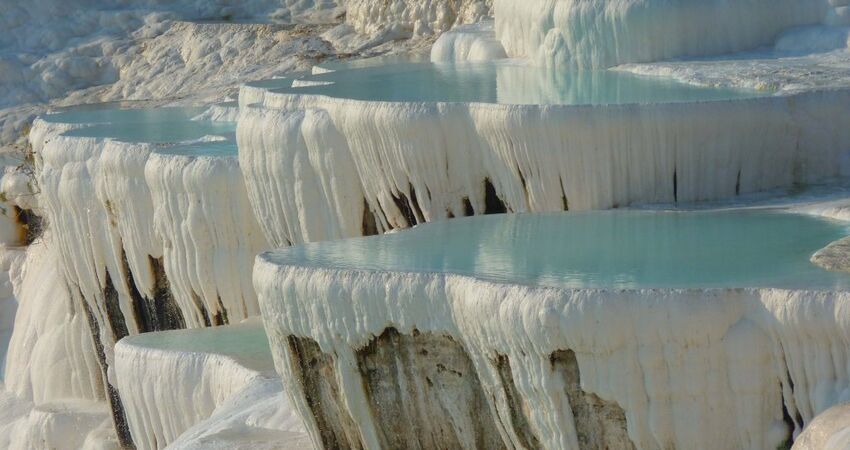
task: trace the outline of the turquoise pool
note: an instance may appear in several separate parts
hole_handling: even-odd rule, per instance
[[[441,272],[465,275],[500,282],[574,288],[708,288],[763,287],[838,289],[850,287],[850,274],[830,273],[809,262],[813,253],[850,232],[846,224],[809,216],[773,210],[747,210],[678,212],[622,210],[568,213],[479,216],[425,224],[406,231],[378,236],[309,244],[276,251],[271,256],[274,261],[286,265],[329,267],[339,269],[408,272]]]
[[[63,112],[45,115],[43,119],[57,123],[87,124],[91,125],[66,131],[64,136],[110,138],[125,142],[152,143],[160,144],[181,142],[199,144],[186,150],[198,149],[208,144],[211,152],[221,151],[225,145],[218,142],[231,142],[231,147],[235,147],[235,132],[236,124],[231,122],[217,122],[191,119],[207,109],[203,107],[175,107],[130,109],[116,108],[106,104],[99,108],[95,105],[88,105]],[[220,140],[209,141],[211,135]],[[203,139],[207,142],[194,142]]]
[[[231,357],[247,367],[260,371],[273,370],[273,364],[269,344],[263,326],[259,321],[249,323],[223,326],[217,327],[145,333],[124,338],[123,343],[138,347],[179,352],[216,354]]]
[[[67,136],[105,138],[110,138],[125,142],[164,143],[192,141],[204,138],[206,136],[218,136],[228,139],[234,139],[235,124],[224,122],[190,121],[154,122],[120,123],[93,125],[93,126],[71,130],[63,134]]]
[[[61,111],[44,115],[40,117],[48,122],[59,123],[85,124],[126,123],[149,123],[183,121],[187,121],[205,111],[207,107],[172,107],[150,108],[129,108],[129,103],[104,103],[102,104],[86,104],[67,108]]]
[[[328,65],[337,71],[298,77],[299,81],[331,83],[319,86],[288,87],[288,82],[275,91],[280,92],[327,95],[332,97],[379,101],[412,102],[473,102],[515,104],[551,104],[584,105],[686,102],[737,99],[762,96],[769,93],[751,90],[705,87],[686,84],[669,79],[640,76],[628,73],[608,70],[584,71],[567,70],[563,71],[534,67],[514,61],[501,61],[486,63],[465,63],[395,62],[391,59],[389,65],[349,64]],[[268,81],[267,87],[274,88],[273,81]]]

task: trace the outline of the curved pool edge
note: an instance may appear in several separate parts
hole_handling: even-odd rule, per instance
[[[250,193],[280,184],[282,179],[300,179],[307,183],[324,183],[323,178],[351,180],[351,197],[361,194],[380,231],[405,228],[422,222],[485,212],[488,205],[500,203],[509,212],[535,212],[615,208],[644,203],[690,203],[728,199],[747,194],[822,182],[850,175],[847,153],[850,143],[850,131],[841,120],[850,112],[850,89],[838,89],[740,100],[682,103],[585,106],[422,103],[399,103],[331,98],[322,96],[266,93],[262,104],[241,107],[237,130],[240,160]],[[292,222],[265,232],[274,245],[303,242],[301,224]],[[302,154],[312,155],[331,144],[339,163],[329,167],[293,163]],[[285,203],[252,193],[252,203],[259,217],[289,208]],[[342,224],[364,220],[353,216],[335,218]],[[329,203],[337,200],[332,193],[323,193]],[[304,212],[288,211],[283,216],[295,217]]]
[[[205,350],[193,347],[182,349],[178,346],[171,348],[161,348],[151,341],[167,339],[169,335],[186,336],[196,335],[210,345],[212,336],[219,338],[235,331],[259,329],[257,336],[265,340],[265,334],[259,321],[251,323],[205,329],[165,331],[125,337],[115,345],[114,377],[125,411],[129,428],[136,444],[148,448],[161,447],[174,441],[193,426],[208,418],[221,406],[233,401],[236,395],[258,383],[273,381],[276,377],[269,352],[265,360],[260,356],[263,352],[253,349],[251,358],[247,360],[238,353],[229,354],[212,348]]]
[[[841,312],[850,308],[850,292],[773,289],[663,289],[625,290],[541,288],[490,282],[454,275],[368,272],[274,265],[261,254],[255,266],[254,280],[278,370],[315,442],[328,442],[319,425],[330,420],[353,421],[358,437],[348,442],[366,444],[383,442],[387,423],[365,412],[390,405],[414,416],[415,412],[393,402],[379,386],[413,385],[424,380],[386,378],[386,372],[366,370],[378,354],[416,365],[437,363],[450,368],[462,360],[470,361],[461,372],[465,392],[480,392],[505,443],[532,436],[546,447],[570,446],[577,437],[573,432],[553,432],[573,420],[586,421],[595,414],[568,408],[572,401],[551,387],[577,381],[550,367],[557,355],[574,354],[582,391],[614,409],[621,408],[628,426],[614,433],[625,433],[635,446],[665,445],[690,446],[722,439],[722,446],[739,447],[743,438],[769,446],[787,438],[832,403],[832,393],[850,389],[849,380],[818,372],[822,364],[847,365],[839,350],[850,335],[850,326]],[[323,361],[345,388],[334,401],[349,419],[328,417],[327,408],[314,404],[316,386],[306,381],[304,358]],[[464,426],[481,406],[463,404],[449,424]],[[674,418],[686,412],[700,418],[702,426],[694,428]],[[809,342],[815,341],[836,351],[805,352]],[[436,355],[404,359],[412,347]],[[783,407],[800,417],[802,422],[783,422]],[[448,356],[437,349],[446,346],[445,338],[459,344]],[[438,395],[459,394],[438,383]],[[649,423],[670,422],[671,428],[657,429]],[[687,393],[675,388],[687,384]],[[716,378],[718,369],[727,376]]]

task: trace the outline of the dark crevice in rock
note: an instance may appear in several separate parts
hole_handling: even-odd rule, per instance
[[[318,344],[313,339],[289,336],[287,340],[292,363],[298,383],[302,386],[305,398],[319,430],[322,446],[326,449],[362,449],[363,447],[358,428],[345,407],[341,391],[338,385],[332,356],[322,352]]]
[[[785,371],[785,380],[780,380],[779,385],[782,407],[783,421],[787,428],[787,439],[777,447],[777,450],[787,450],[791,448],[794,440],[794,431],[798,429],[802,430],[804,426],[804,421],[798,409],[792,417],[788,408],[788,404],[793,402],[795,386],[786,362],[784,348],[780,341],[779,346],[780,361]],[[787,388],[788,396],[785,395],[786,391],[783,382],[787,382]]]
[[[400,334],[395,328],[389,328],[357,352],[358,366],[363,377],[369,403],[383,449],[448,449],[463,448],[470,437],[475,443],[475,448],[490,449],[505,448],[473,364],[464,348],[449,336],[414,331],[410,335]]]
[[[201,316],[203,319],[206,327],[212,327],[212,321],[209,312],[199,296],[194,292],[191,293],[193,302],[196,306],[201,314]]]
[[[35,214],[32,210],[22,209],[18,206],[14,206],[15,218],[16,222],[20,225],[21,229],[20,241],[27,245],[32,244],[43,233],[43,221],[41,217]]]
[[[465,217],[473,216],[475,214],[474,209],[470,201],[469,197],[463,197],[462,201],[463,205],[463,213]]]
[[[417,223],[424,222],[424,218],[425,216],[421,208],[420,203],[420,199],[415,189],[412,184],[409,185],[410,197],[411,204],[414,214],[417,219]],[[430,200],[430,192],[427,192],[428,197]]]
[[[114,336],[116,341],[128,335],[128,330],[123,313],[120,308],[119,299],[119,295],[113,284],[111,274],[106,270],[106,283],[103,289],[104,306],[106,311],[108,323]]]
[[[564,380],[566,389],[566,395],[574,417],[574,422],[580,449],[597,450],[634,449],[634,445],[628,436],[626,419],[624,410],[615,402],[603,400],[596,395],[582,390],[578,364],[574,352],[570,350],[560,350],[549,355],[553,370],[561,374]]]
[[[218,311],[212,316],[212,325],[217,326],[227,325],[228,321],[226,312],[223,308]]]
[[[123,406],[117,390],[109,383],[107,374],[108,368],[106,361],[103,343],[100,338],[99,328],[98,323],[93,314],[88,304],[83,299],[82,292],[79,296],[86,317],[99,366],[101,369],[101,376],[106,389],[106,395],[117,437],[122,448],[129,449],[135,448],[130,432]]]
[[[392,225],[388,221],[388,214],[384,204],[377,200],[376,204],[376,208],[373,212],[373,218],[375,219],[378,234],[388,231],[392,229]]]
[[[228,312],[223,303],[220,296],[218,298],[218,302],[220,310],[221,311],[217,314],[220,318],[222,326],[223,325],[227,325],[230,323],[229,320]],[[245,315],[243,312],[243,316]]]
[[[204,327],[211,327],[213,324],[209,312],[206,307],[204,303],[200,297],[196,292],[192,291],[190,292],[192,303],[200,314],[204,322]]]
[[[559,177],[559,187],[561,188],[562,196],[562,207],[564,211],[569,211],[569,203],[565,190],[563,182],[563,179]]]
[[[182,329],[186,327],[184,318],[182,312],[172,294],[169,281],[166,275],[162,259],[157,259],[149,256],[149,261],[155,279],[154,294],[155,301],[159,315],[159,322],[162,330]]]
[[[804,425],[803,419],[799,410],[797,410],[795,416],[792,418],[789,416],[792,420],[791,423],[791,427],[792,431],[795,427],[802,429]],[[788,387],[791,397],[793,397],[794,393],[795,386],[792,378],[790,373],[786,367],[786,378],[788,382]],[[783,395],[783,408],[787,407],[786,406],[785,398]]]
[[[400,193],[399,192],[398,196],[393,195],[392,198],[395,204],[402,214],[408,226],[412,226],[416,224],[416,219],[413,213],[413,211],[409,204],[409,202],[404,194]]]
[[[498,353],[495,363],[506,398],[510,411],[511,426],[524,448],[531,450],[542,448],[538,439],[532,432],[526,416],[526,406],[524,402],[517,393],[508,357]]]
[[[376,219],[369,206],[368,201],[364,198],[363,200],[364,206],[361,230],[363,236],[377,235],[378,233],[377,223]]]
[[[484,182],[485,188],[485,210],[484,214],[498,214],[507,212],[507,208],[505,204],[498,195],[494,186],[489,178],[485,178]]]
[[[530,194],[527,187],[527,182],[525,176],[517,165],[516,170],[519,177],[523,191],[526,202],[526,208],[530,207]]]
[[[793,431],[795,428],[795,423],[790,414],[787,408],[784,396],[783,395],[782,402],[783,422],[785,423],[789,431],[787,438],[784,442],[777,447],[777,450],[789,450],[792,448],[793,440]]]
[[[740,195],[741,177],[741,171],[740,168],[737,174],[735,190],[735,194],[736,196]]]
[[[678,186],[677,171],[674,170],[673,179],[673,190],[674,202],[678,202]]]
[[[124,260],[124,268],[128,277],[128,282],[134,307],[136,322],[140,332],[171,330],[185,328],[185,322],[181,312],[171,293],[169,283],[161,259],[156,259],[149,256],[149,261],[155,282],[153,295],[152,299],[144,297],[137,289],[125,255]]]
[[[523,190],[526,194],[527,196],[527,182],[524,175],[522,171],[517,167],[516,171],[519,177]]]
[[[110,406],[112,417],[119,443],[123,449],[134,449],[135,445],[133,442],[123,405],[118,392],[116,388],[107,381],[106,386],[108,402]]]
[[[124,258],[124,269],[128,276],[128,284],[130,289],[135,321],[137,328],[142,333],[156,330],[156,316],[157,312],[153,301],[145,298],[139,293],[135,285],[132,273],[127,266],[126,255]]]
[[[406,220],[408,226],[413,226],[419,223],[420,219],[424,217],[420,208],[415,189],[412,185],[409,185],[410,198],[400,192],[396,195],[392,196],[394,202]]]

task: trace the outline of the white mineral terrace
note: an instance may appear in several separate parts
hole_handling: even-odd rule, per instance
[[[120,109],[98,106],[48,115],[36,121],[32,134],[39,193],[37,205],[32,206],[51,225],[44,237],[51,262],[32,276],[50,269],[50,279],[41,286],[30,286],[25,277],[18,298],[21,304],[16,321],[22,328],[11,340],[8,360],[11,370],[6,381],[9,390],[37,405],[57,399],[109,400],[115,422],[122,425],[126,421],[115,386],[113,346],[118,339],[141,332],[225,324],[258,315],[259,311],[249,274],[255,253],[267,247],[250,210],[240,172],[233,137],[235,123],[217,120],[229,118],[235,105],[224,105],[209,109],[202,108]],[[53,330],[43,329],[61,313],[74,319]],[[37,351],[51,345],[56,351]],[[55,304],[48,306],[49,296],[53,294]]]
[[[79,286],[85,299],[98,299],[108,282],[116,289],[118,311],[100,313],[105,317],[118,312],[130,333],[164,327],[156,317],[139,317],[143,307],[133,302],[155,299],[157,289],[169,291],[178,309],[179,321],[193,328],[211,322],[225,323],[228,317],[238,320],[257,314],[256,300],[249,283],[245,283],[252,256],[266,246],[250,213],[232,140],[233,125],[227,122],[193,121],[189,119],[203,110],[177,108],[169,110],[125,110],[117,114],[119,120],[63,133],[64,120],[90,120],[84,114],[114,117],[115,111],[72,112],[37,121],[33,133],[43,137],[41,187],[47,216],[63,230],[57,234],[70,281]],[[102,308],[106,302],[94,300],[91,307]]]
[[[0,182],[0,448],[23,449],[424,449],[841,449],[850,443],[850,0],[392,0],[88,1],[76,6],[42,0],[0,5],[0,85]],[[53,106],[114,99],[146,99],[58,108]]]
[[[792,27],[824,23],[832,25],[849,25],[850,18],[842,8],[833,6],[844,2],[821,0],[745,0],[730,2],[669,1],[661,0],[630,1],[610,0],[587,2],[564,0],[532,0],[528,1],[494,0],[495,32],[510,57],[530,57],[543,64],[606,68],[624,63],[660,61],[684,57],[696,57],[748,50],[773,43],[779,33]]]
[[[734,210],[722,212],[605,212],[481,217],[429,224],[402,233],[301,246],[259,255],[253,275],[278,370],[316,445],[376,448],[412,441],[479,449],[488,438],[490,447],[595,448],[778,448],[823,410],[850,398],[846,344],[850,331],[845,319],[850,300],[847,275],[828,272],[807,261],[810,254],[848,232],[846,224],[787,212]],[[325,390],[308,376],[337,384]],[[387,384],[408,386],[395,395]],[[328,368],[310,370],[318,358]]]
[[[194,445],[216,446],[220,448],[256,448],[260,445],[309,445],[299,418],[293,415],[275,373],[267,340],[261,323],[249,323],[206,329],[170,331],[143,334],[125,338],[116,345],[115,371],[130,430],[136,445],[141,448],[162,448],[170,444],[172,448],[190,448]],[[182,443],[176,440],[194,425],[202,425],[182,438]]]
[[[744,89],[707,87],[611,71],[541,71],[517,61],[438,63],[392,60],[336,65],[243,86],[239,101],[209,107],[124,110],[89,108],[37,119],[32,134],[41,192],[37,206],[55,229],[50,235],[77,329],[63,330],[56,338],[96,332],[96,349],[73,349],[80,384],[46,392],[32,377],[43,369],[37,364],[9,378],[11,390],[41,405],[67,391],[90,402],[108,400],[140,448],[265,445],[277,441],[330,446],[392,446],[399,442],[441,445],[573,448],[586,441],[615,447],[698,446],[723,426],[733,429],[718,446],[755,448],[782,444],[823,410],[846,398],[844,369],[818,375],[788,347],[801,326],[839,334],[842,324],[807,317],[781,318],[781,309],[812,300],[838,309],[847,281],[804,260],[773,275],[753,269],[771,266],[771,247],[812,253],[843,236],[841,227],[814,220],[828,232],[800,250],[780,238],[797,234],[796,226],[766,225],[779,241],[754,233],[763,262],[740,258],[736,272],[752,278],[735,281],[718,274],[703,279],[651,278],[647,285],[627,278],[578,278],[551,285],[545,275],[533,282],[453,274],[448,268],[405,267],[403,258],[369,272],[372,261],[333,257],[331,263],[307,268],[260,259],[254,273],[281,380],[211,356],[229,332],[210,331],[181,342],[209,341],[209,352],[152,350],[141,343],[161,335],[115,341],[141,332],[232,323],[261,313],[248,275],[255,254],[269,247],[362,236],[458,216],[498,212],[575,211],[641,204],[722,200],[845,176],[850,129],[841,121],[850,103],[850,90],[832,88],[775,94]],[[461,364],[465,379],[410,411],[355,381],[393,351],[407,352],[410,345],[432,352],[434,346],[449,348],[430,369]],[[461,28],[446,59],[489,60],[499,52],[475,49],[489,31]],[[479,254],[476,270],[506,270],[505,254],[539,256],[543,248]],[[417,435],[386,429],[387,415],[398,413],[412,426],[426,415],[438,415]],[[706,370],[727,373],[725,381],[697,377],[685,395],[676,387],[678,376]],[[640,324],[589,330],[572,325],[587,322],[586,313],[602,324],[638,316]],[[667,246],[697,252],[725,243],[720,235],[713,244],[683,239]],[[440,399],[463,394],[460,404],[492,412],[479,418]],[[364,374],[365,384],[392,385],[400,380]],[[598,263],[613,270],[628,257],[616,254]],[[584,237],[577,233],[595,253],[606,236]],[[501,320],[477,323],[472,319],[495,309]],[[632,356],[628,342],[640,342],[651,354]],[[334,411],[316,410],[315,394],[334,406]],[[312,355],[319,361],[320,371],[298,366]],[[298,418],[280,394],[281,383],[287,388]],[[439,439],[431,432],[447,425],[455,431]],[[721,389],[715,403],[694,400]],[[30,347],[12,342],[12,359]],[[646,380],[643,388],[627,382],[634,374]],[[662,271],[671,267],[644,260],[644,266]],[[433,362],[426,358],[403,362],[419,367]],[[353,311],[345,307],[355,298],[364,303]],[[741,373],[765,374],[755,383]],[[773,353],[754,356],[764,343]],[[581,409],[573,397],[597,406]],[[270,397],[259,406],[244,400]],[[556,236],[549,228],[533,235]],[[672,267],[700,257],[688,255]],[[101,410],[89,428],[104,419]]]
[[[825,89],[766,96],[757,92],[702,88],[661,81],[624,77],[608,72],[564,72],[565,85],[555,84],[541,72],[503,62],[455,66],[436,64],[391,65],[382,72],[373,68],[311,75],[308,79],[333,81],[329,85],[286,88],[287,80],[280,80],[271,88],[246,87],[241,91],[259,103],[242,103],[237,132],[240,160],[250,200],[267,239],[275,246],[360,235],[370,222],[378,232],[438,219],[482,213],[493,207],[513,212],[600,209],[643,203],[670,203],[724,199],[773,188],[827,181],[848,173],[850,89]],[[423,90],[404,90],[405,83],[424,83]],[[535,105],[544,97],[567,105]]]

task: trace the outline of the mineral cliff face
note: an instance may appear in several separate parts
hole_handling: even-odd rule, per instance
[[[590,4],[572,1],[543,1],[521,2],[514,0],[495,0],[496,33],[511,57],[521,56],[535,58],[542,64],[568,65],[586,68],[610,67],[625,63],[658,61],[686,57],[706,56],[748,50],[773,43],[779,33],[791,27],[821,24],[832,9],[828,1],[790,0],[779,4],[768,1],[750,0],[732,3],[715,2],[710,4],[685,1],[603,1]]]
[[[251,202],[269,241],[275,246],[360,235],[364,221],[361,206],[364,200],[380,231],[407,227],[428,221],[487,212],[487,204],[503,203],[508,212],[532,212],[601,209],[640,203],[665,203],[723,199],[767,189],[828,180],[842,175],[842,164],[850,137],[840,118],[848,105],[843,93],[816,93],[797,96],[701,103],[576,107],[346,101],[318,96],[266,93],[262,106],[245,107],[237,131],[241,162]],[[325,162],[310,156],[332,148]],[[323,205],[320,209],[304,209],[307,204]]]
[[[842,399],[847,386],[841,371],[821,371],[820,367],[844,367],[846,362],[835,356],[846,332],[837,314],[846,302],[844,293],[776,290],[692,290],[676,291],[552,290],[499,285],[450,276],[363,273],[278,266],[266,259],[259,261],[255,278],[278,367],[313,438],[329,447],[357,448],[375,445],[393,448],[428,442],[435,434],[461,448],[480,448],[495,426],[500,438],[490,446],[538,448],[632,448],[677,447],[772,448],[782,445],[819,413]],[[817,361],[808,349],[811,332],[831,351],[818,353],[827,360]],[[418,428],[396,425],[417,417]],[[467,440],[450,441],[461,428]],[[447,397],[464,401],[442,403]]]
[[[535,213],[752,199],[751,194],[835,181],[849,174],[850,5],[844,0],[747,0],[738,2],[642,1],[392,0],[198,2],[88,1],[80,8],[44,0],[0,8],[0,134],[6,168],[0,179],[0,370],[0,448],[242,448],[323,446],[329,448],[777,448],[796,438],[797,448],[840,446],[846,441],[841,403],[849,400],[844,288],[654,289],[562,288],[500,283],[452,274],[283,264],[267,249],[391,232],[446,219],[494,213]],[[344,98],[308,91],[323,84],[299,71],[346,70],[321,61],[408,50],[426,50],[444,73],[476,63],[496,64],[495,103]],[[510,94],[531,84],[498,64],[520,64],[519,57],[541,69],[531,103],[546,103],[564,73],[605,68],[711,86],[776,90],[727,100],[579,105],[522,104]],[[152,108],[178,101],[213,104],[184,117],[150,122],[162,109],[146,109],[124,124],[117,111],[97,120],[62,121],[51,115],[31,120],[50,105],[144,98]],[[847,271],[845,239],[805,257],[832,271]],[[176,124],[231,123],[227,129],[174,138],[162,137]],[[844,211],[817,206],[809,212],[845,219]],[[186,329],[187,339],[168,340],[166,330]],[[262,315],[265,326],[235,324]]]

